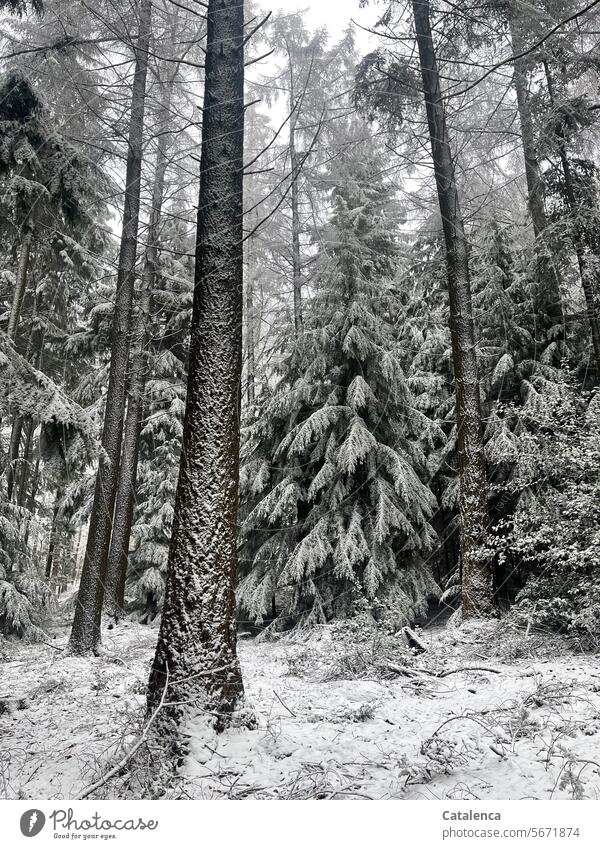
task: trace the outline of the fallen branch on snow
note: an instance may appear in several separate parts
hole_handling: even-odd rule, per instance
[[[136,742],[116,765],[98,780],[84,789],[81,794],[75,797],[75,800],[82,800],[86,798],[105,784],[122,770],[142,746],[146,740],[151,727],[163,707],[169,682],[168,668],[166,669],[165,684],[159,704],[153,712],[145,726],[140,736]]]
[[[446,677],[450,675],[468,671],[478,671],[491,673],[496,674],[501,674],[501,670],[489,667],[479,666],[465,666],[458,668],[444,671],[437,673],[436,677],[441,678]]]

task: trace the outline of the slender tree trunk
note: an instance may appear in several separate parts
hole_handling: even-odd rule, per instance
[[[33,472],[30,491],[28,499],[28,509],[31,514],[35,511],[35,502],[39,480],[40,464],[40,459],[38,454]],[[31,517],[28,517],[25,530],[24,539],[24,546],[28,547],[29,538],[31,527]]]
[[[194,301],[191,331],[187,397],[181,461],[168,566],[165,600],[155,658],[149,683],[148,712],[154,711],[168,683],[169,695],[157,719],[157,734],[172,741],[175,751],[182,752],[179,728],[200,709],[217,712],[216,728],[222,729],[244,693],[236,650],[235,583],[237,568],[237,536],[240,426],[239,421],[242,361],[243,263],[242,226],[244,107],[244,4],[238,0],[209,0],[207,14],[207,39]]]
[[[565,190],[568,206],[574,221],[572,228],[573,244],[578,262],[582,286],[586,303],[597,375],[600,379],[600,312],[597,295],[594,290],[594,284],[587,260],[583,234],[576,222],[579,204],[573,182],[571,167],[567,152],[567,147],[565,138],[561,136],[558,141],[559,152],[565,185]],[[544,61],[544,67],[550,101],[554,107],[555,101],[554,84],[549,65]]]
[[[145,383],[143,355],[136,354],[130,375],[127,410],[124,431],[119,477],[105,585],[104,605],[107,613],[117,619],[123,615],[125,589],[131,532],[135,501],[135,488],[139,451],[139,442],[143,417],[143,399]]]
[[[7,472],[7,497],[10,502],[12,499],[19,455],[22,432],[23,419],[20,415],[16,415],[13,421],[9,445]]]
[[[488,521],[487,486],[481,419],[479,382],[469,275],[468,248],[460,206],[430,22],[430,5],[428,0],[413,0],[413,9],[439,204],[445,238],[454,372],[456,385],[456,408],[460,491],[462,580],[462,606],[464,618],[489,614],[492,609],[492,575],[489,561],[481,549],[486,540]]]
[[[303,331],[302,296],[301,262],[299,198],[299,161],[296,146],[296,136],[297,110],[301,107],[296,101],[293,55],[286,40],[289,68],[290,87],[289,94],[290,119],[289,142],[291,180],[291,191],[290,195],[291,205],[292,271],[294,321],[295,335],[297,339]]]
[[[156,285],[158,258],[158,247],[166,171],[168,163],[168,134],[162,131],[158,142],[152,196],[152,201],[139,304],[139,310],[130,375],[126,418],[111,541],[108,560],[106,580],[105,605],[107,612],[118,619],[123,610],[131,531],[133,521],[140,437],[143,420],[144,396],[147,371],[146,353],[150,318],[152,293]],[[162,105],[159,126],[164,128],[168,123],[173,81],[171,80]]]
[[[545,326],[540,327],[544,335],[542,342],[547,344],[550,330],[563,324],[562,307],[559,280],[552,255],[546,243],[547,218],[545,210],[545,189],[538,158],[533,119],[529,101],[528,79],[526,58],[519,58],[513,62],[513,84],[517,98],[527,189],[527,205],[534,233],[537,267],[534,300],[534,316],[536,323],[541,320]],[[523,53],[526,48],[521,32],[522,23],[518,21],[519,10],[515,4],[509,4],[508,16],[512,47],[515,55]]]
[[[31,417],[27,422],[25,429],[25,438],[23,452],[23,463],[19,465],[19,454],[24,420],[21,415],[16,414],[12,424],[7,467],[6,468],[8,501],[12,499],[14,486],[18,472],[19,488],[16,501],[21,507],[23,503],[23,493],[28,473],[28,460],[34,423]],[[31,361],[35,367],[39,369],[44,341],[44,333],[37,330],[31,330],[29,336],[25,353],[25,358]],[[34,300],[34,319],[37,314],[37,300]]]
[[[125,391],[130,341],[138,231],[148,50],[151,27],[151,0],[141,0],[139,8],[139,33],[136,48],[129,131],[123,222],[111,343],[111,359],[102,438],[103,455],[99,460],[88,538],[69,646],[72,653],[83,655],[95,651],[101,642],[101,614],[113,515],[116,497],[126,395]]]
[[[50,538],[46,560],[45,575],[49,580],[52,576],[54,555],[59,531],[59,523],[58,516],[62,494],[61,487],[57,487],[54,504]]]
[[[33,234],[33,229],[27,223],[24,227],[20,253],[17,268],[15,289],[12,302],[7,331],[8,337],[14,342],[17,334],[22,304],[26,289],[29,264]]]
[[[35,423],[31,417],[27,419],[25,426],[25,432],[21,464],[19,470],[18,490],[16,502],[21,507],[25,505],[26,492],[30,469],[31,461],[31,451],[32,439]]]
[[[247,363],[246,367],[247,387],[247,402],[249,409],[253,406],[255,399],[255,382],[256,372],[255,349],[255,328],[254,324],[255,320],[254,309],[254,282],[252,270],[249,267],[246,285],[246,308],[245,313],[246,335],[246,356]]]
[[[294,309],[294,322],[295,334],[297,338],[302,335],[303,329],[302,297],[301,259],[300,236],[299,191],[298,187],[299,171],[299,164],[295,144],[295,128],[293,124],[290,133],[290,153],[292,181],[291,192],[292,234],[292,266]]]
[[[19,324],[21,311],[27,284],[27,279],[33,234],[33,230],[30,225],[26,223],[23,229],[23,234],[17,268],[15,289],[8,323],[7,334],[13,343],[15,342]],[[8,501],[12,500],[21,440],[23,421],[22,417],[17,414],[13,421],[9,446],[7,470],[7,491]],[[28,346],[31,342],[31,336]]]

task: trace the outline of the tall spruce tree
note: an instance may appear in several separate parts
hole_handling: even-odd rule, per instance
[[[101,640],[101,618],[112,525],[118,482],[118,469],[120,460],[126,399],[125,388],[129,356],[139,217],[146,83],[152,12],[152,0],[139,0],[139,30],[135,50],[135,65],[131,99],[122,232],[118,268],[116,293],[111,335],[111,359],[105,412],[102,434],[102,453],[99,460],[86,550],[69,644],[71,653],[82,655],[97,651]]]
[[[216,728],[224,729],[243,696],[242,676],[236,652],[235,595],[239,466],[239,424],[242,363],[244,67],[244,3],[237,0],[208,0],[207,31],[194,299],[189,356],[188,386],[180,468],[161,627],[148,690],[148,710],[151,714],[161,703],[168,687],[168,699],[157,719],[159,736],[170,741],[177,752],[183,746],[182,731],[188,716],[202,709],[214,712]]]
[[[280,602],[280,612],[306,622],[322,622],[366,608],[376,611],[386,606],[396,621],[407,621],[435,589],[424,561],[436,538],[429,522],[437,501],[422,479],[424,468],[423,444],[433,429],[428,419],[416,410],[405,377],[397,325],[402,319],[396,276],[398,257],[396,226],[398,209],[393,188],[383,179],[384,165],[374,143],[357,143],[333,164],[328,176],[332,189],[330,222],[321,232],[311,285],[314,295],[305,305],[305,337],[296,344],[282,366],[279,383],[273,394],[265,399],[259,420],[247,430],[241,488],[245,511],[241,550],[246,574],[238,592],[241,606],[258,621],[269,615],[274,593]]]
[[[423,0],[412,0],[415,32],[420,61],[424,100],[427,116],[438,199],[445,241],[454,373],[456,384],[456,412],[460,489],[462,590],[462,612],[464,617],[488,614],[492,607],[492,573],[484,548],[488,527],[487,486],[481,415],[481,405],[470,281],[468,247],[455,176],[455,166],[450,145],[440,79],[430,21],[430,2]]]

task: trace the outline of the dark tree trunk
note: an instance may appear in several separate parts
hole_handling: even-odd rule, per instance
[[[7,477],[7,491],[8,501],[12,500],[14,486],[18,478],[18,485],[16,502],[19,506],[23,506],[24,492],[28,475],[28,468],[31,439],[34,428],[34,421],[30,418],[25,422],[24,418],[17,414],[13,421],[9,446],[8,464],[6,469]],[[35,367],[39,369],[44,341],[44,333],[37,330],[31,330],[28,340],[25,354],[25,358],[31,361]],[[19,454],[24,422],[25,424],[25,433],[22,463],[19,462]],[[34,301],[34,318],[37,313],[37,301]]]
[[[152,203],[139,302],[139,311],[134,343],[134,352],[130,373],[128,399],[119,477],[106,579],[105,606],[108,613],[118,619],[123,610],[131,531],[133,521],[140,438],[143,420],[144,395],[147,371],[146,352],[148,344],[148,329],[150,318],[152,293],[156,284],[158,257],[158,248],[168,148],[168,134],[163,131],[159,136],[152,195]],[[172,86],[171,82],[162,105],[160,127],[165,129],[168,122]]]
[[[292,264],[294,311],[294,325],[296,337],[300,336],[303,331],[302,296],[300,229],[299,202],[299,192],[298,188],[299,168],[298,158],[295,145],[295,131],[292,126],[290,138],[291,177],[292,181],[291,194],[292,229]]]
[[[460,488],[462,581],[462,606],[464,618],[489,614],[492,609],[492,575],[489,561],[481,549],[486,539],[488,522],[487,485],[482,430],[477,359],[469,275],[468,248],[460,206],[432,35],[428,0],[413,0],[413,9],[439,204],[445,239],[454,373],[456,385],[456,409]]]
[[[19,507],[24,506],[26,498],[27,482],[28,484],[31,462],[31,449],[33,433],[35,428],[35,424],[32,418],[28,418],[25,425],[25,431],[22,455],[22,461],[19,469],[18,488],[16,501]]]
[[[545,188],[538,158],[533,119],[530,106],[526,57],[514,60],[513,69],[513,84],[517,98],[527,189],[527,205],[534,233],[537,266],[533,310],[535,320],[542,334],[541,343],[546,345],[551,337],[551,330],[564,324],[558,274],[554,266],[554,260],[546,242],[547,220],[545,208]],[[512,47],[515,55],[523,53],[526,47],[522,35],[522,23],[519,19],[519,10],[515,4],[509,4],[508,16]],[[554,333],[554,339],[564,337],[564,332]]]
[[[130,375],[127,406],[117,492],[105,584],[104,606],[107,613],[117,619],[123,615],[125,589],[131,532],[135,500],[135,488],[139,451],[139,442],[143,417],[143,399],[145,382],[143,355],[136,352]]]
[[[30,513],[34,512],[36,505],[36,498],[40,472],[40,459],[38,454],[34,468],[31,483],[31,487],[27,501],[27,506]],[[29,538],[31,527],[31,518],[28,517],[25,530],[24,539],[24,543],[25,549],[28,545]]]
[[[116,497],[126,395],[126,378],[128,365],[138,232],[148,49],[151,29],[151,0],[140,0],[139,32],[135,53],[135,64],[130,117],[123,222],[111,343],[111,359],[102,438],[103,456],[99,457],[99,462],[87,543],[69,646],[71,652],[82,655],[95,651],[101,642],[101,614],[113,516]]]
[[[194,300],[191,333],[187,397],[181,461],[169,558],[164,608],[148,694],[148,712],[154,711],[168,682],[168,699],[157,720],[157,734],[173,741],[174,751],[181,751],[178,728],[199,709],[217,712],[216,727],[222,729],[244,693],[236,650],[235,583],[237,568],[237,537],[241,374],[242,366],[243,276],[242,215],[244,107],[244,4],[238,0],[209,0],[207,14],[207,40]]]
[[[251,269],[249,270],[246,285],[246,308],[245,313],[246,335],[246,347],[247,361],[246,366],[247,388],[247,399],[248,409],[253,407],[255,400],[255,386],[256,368],[255,345],[255,335],[254,294],[254,282]]]
[[[33,230],[27,223],[24,227],[18,264],[17,266],[15,290],[11,307],[7,332],[8,337],[14,342],[17,334],[22,304],[26,289],[30,255],[33,236]]]
[[[294,64],[290,48],[286,41],[289,66],[290,88],[289,108],[291,116],[290,120],[289,143],[291,182],[291,226],[292,248],[292,277],[293,293],[294,327],[296,339],[303,333],[302,294],[301,263],[300,230],[299,193],[298,179],[300,171],[298,154],[296,147],[296,127],[300,102],[296,103],[296,96],[294,72]]]
[[[59,520],[58,516],[62,494],[61,489],[59,486],[56,491],[54,504],[50,538],[46,559],[45,574],[46,578],[51,579],[53,570],[53,562],[57,539],[59,534]]]
[[[23,418],[17,415],[13,421],[9,445],[7,472],[7,497],[10,502],[12,499],[19,455],[22,432]]]
[[[572,237],[579,268],[583,292],[585,298],[597,376],[600,378],[600,310],[596,293],[594,288],[593,273],[589,266],[584,235],[576,222],[578,211],[579,203],[573,183],[571,168],[567,152],[567,146],[565,138],[561,136],[558,141],[559,152],[564,179],[566,197],[568,206],[574,220]],[[544,66],[549,96],[551,104],[555,105],[554,83],[548,63],[544,60]]]

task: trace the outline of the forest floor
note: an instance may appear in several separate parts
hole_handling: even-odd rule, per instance
[[[344,626],[323,626],[304,636],[267,642],[241,638],[239,646],[247,697],[258,718],[258,730],[234,728],[217,737],[201,720],[190,730],[190,752],[180,777],[166,795],[179,798],[494,799],[600,798],[600,667],[598,654],[575,654],[556,638],[525,634],[500,622],[421,631],[429,649],[418,656],[407,650],[403,637],[378,636]],[[135,739],[143,715],[144,693],[157,634],[156,628],[127,622],[104,634],[105,655],[89,660],[62,655],[67,630],[55,630],[53,643],[29,645],[13,642],[0,642],[0,795],[4,798],[72,798],[105,773]],[[119,798],[119,779],[98,791],[98,796]]]

